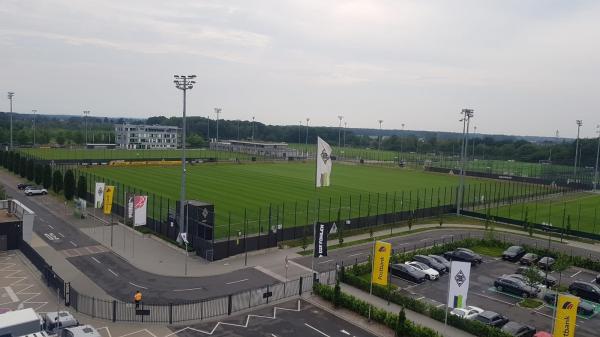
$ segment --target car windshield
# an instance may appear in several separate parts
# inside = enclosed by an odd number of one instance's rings
[[[441,256],[433,255],[429,256],[431,257],[435,260],[441,263],[447,264],[448,262],[449,264],[449,261],[443,257]]]
[[[508,252],[517,252],[521,250],[521,247],[517,246],[512,246],[508,248],[507,251]]]
[[[514,334],[518,332],[519,331],[521,327],[520,324],[514,322],[510,322],[508,323],[502,327],[502,331],[503,331]]]
[[[424,270],[428,269],[430,268],[426,265],[420,262],[415,261],[414,263],[413,261],[413,265],[418,268]]]
[[[457,309],[453,309],[451,313],[457,316],[462,317],[466,314],[465,313],[463,310],[456,308]]]

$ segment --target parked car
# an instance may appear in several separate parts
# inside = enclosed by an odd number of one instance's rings
[[[533,253],[526,253],[519,261],[520,264],[525,265],[529,265],[527,266],[533,265],[538,261],[539,257],[537,254]]]
[[[60,337],[102,337],[98,331],[93,327],[90,325],[82,325],[80,326],[63,329],[61,334]]]
[[[502,275],[494,281],[494,287],[500,292],[506,292],[514,294],[520,296],[524,298],[532,297],[536,297],[540,290],[538,288],[529,286],[524,282],[518,278],[512,277],[509,275]]]
[[[434,269],[440,273],[440,275],[444,274],[444,273],[448,272],[448,270],[445,265],[439,262],[433,258],[429,256],[421,255],[415,255],[413,258],[415,261],[423,263]]]
[[[448,271],[449,273],[450,269],[450,265],[451,267],[450,261],[449,261],[445,258],[443,256],[437,255],[427,255],[436,261],[444,265]]]
[[[523,275],[519,274],[506,274],[508,275],[504,275],[504,276],[516,279],[527,285],[530,283],[528,278]],[[536,282],[535,284],[534,282],[534,287],[541,291],[541,290],[546,288],[546,285]]]
[[[59,333],[62,329],[70,327],[74,327],[79,325],[79,323],[75,317],[71,313],[67,311],[61,311],[57,312],[49,312],[42,314],[43,327],[45,331],[50,334],[54,334]]]
[[[596,283],[600,284],[600,275],[599,273],[596,277],[595,282]]]
[[[542,257],[537,263],[538,267],[544,270],[550,270],[554,264],[555,263],[555,259],[551,257],[549,257],[545,256],[547,257]]]
[[[469,262],[473,265],[481,264],[482,262],[482,257],[478,254],[462,249],[458,249],[444,253],[444,257],[447,259],[451,260]]]
[[[425,273],[428,279],[431,280],[435,280],[439,279],[439,272],[425,264],[417,261],[413,261],[409,262],[404,263],[408,265],[409,265]]]
[[[578,308],[577,313],[581,315],[590,316],[594,314],[595,310],[595,306],[589,303],[584,301],[580,301]],[[550,305],[554,306],[556,302],[556,299],[557,293],[553,291],[548,291],[543,295],[543,300]]]
[[[25,195],[29,196],[36,195],[45,195],[48,193],[47,190],[42,187],[34,186],[28,186],[24,191]]]
[[[594,284],[586,282],[580,281],[575,281],[569,285],[568,289],[570,293],[583,299],[594,302],[600,303],[600,287]]]
[[[500,330],[512,336],[519,337],[533,337],[537,330],[533,327],[529,326],[513,321],[510,321],[504,325]]]
[[[552,287],[556,285],[557,284],[557,280],[556,278],[541,270],[530,267],[524,267],[526,266],[522,267],[519,267],[516,272],[518,274],[524,275],[530,269],[532,269],[536,271],[542,279],[542,283],[548,287]]]
[[[28,187],[32,186],[31,184],[25,183],[20,183],[16,185],[19,190],[23,190],[27,188]]]
[[[459,247],[455,249],[458,250],[464,251],[474,254],[476,253],[472,250],[467,248]]]
[[[552,337],[552,336],[549,332],[543,331],[539,331],[532,337]]]
[[[391,275],[398,277],[417,283],[421,283],[426,281],[427,277],[425,273],[419,270],[412,266],[404,264],[395,264],[390,267]]]
[[[474,319],[484,324],[500,328],[501,327],[509,321],[507,318],[502,315],[492,311],[483,311],[483,312],[477,315]]]
[[[502,259],[505,260],[509,261],[514,262],[518,261],[520,258],[526,254],[526,252],[524,248],[520,246],[511,246],[502,253]]]
[[[455,308],[449,313],[452,315],[460,317],[465,319],[470,320],[474,319],[477,315],[483,312],[484,310],[478,307],[472,306],[468,306],[464,308]]]

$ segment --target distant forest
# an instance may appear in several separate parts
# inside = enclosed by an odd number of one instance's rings
[[[293,143],[315,143],[317,135],[335,146],[344,144],[351,147],[377,149],[379,145],[378,136],[357,134],[362,129],[348,129],[344,132],[334,127],[313,127],[309,125],[307,138],[307,129],[305,125],[285,126],[264,124],[259,122],[243,121],[219,120],[219,139],[252,139],[252,133],[255,140],[278,141]],[[476,134],[469,142],[469,155],[481,159],[515,160],[529,162],[548,160],[558,164],[573,165],[575,151],[575,140],[531,142],[520,137],[503,136],[499,137]],[[461,140],[455,134],[408,130],[396,131],[396,135],[384,136],[381,142],[381,150],[427,153],[440,153],[446,155],[460,155]],[[79,116],[58,116],[36,115],[36,145],[83,145],[85,141],[85,119]],[[157,116],[146,120],[102,117],[89,117],[87,121],[88,125],[88,142],[109,143],[114,142],[114,124],[128,123],[182,126],[182,118]],[[201,117],[187,117],[188,144],[193,147],[204,147],[208,138],[215,139],[217,132],[216,121]],[[33,142],[33,114],[13,114],[13,142],[19,146],[31,146]],[[594,139],[580,139],[581,166],[594,166],[598,141]],[[0,143],[9,144],[9,114],[0,112]],[[382,130],[389,134],[391,130]]]

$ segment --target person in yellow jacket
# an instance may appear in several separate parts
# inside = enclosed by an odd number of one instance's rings
[[[139,308],[139,305],[142,300],[142,293],[138,290],[137,290],[134,296],[134,301],[136,309]]]

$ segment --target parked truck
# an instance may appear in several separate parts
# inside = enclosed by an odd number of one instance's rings
[[[72,314],[67,311],[61,311],[57,312],[47,312],[42,315],[43,325],[43,329],[50,334],[59,334],[61,330],[65,328],[74,327],[79,325],[79,323]]]
[[[41,332],[43,330],[40,318],[32,308],[28,308],[26,309],[11,311],[1,314],[0,315],[0,337],[16,337],[28,335]]]

